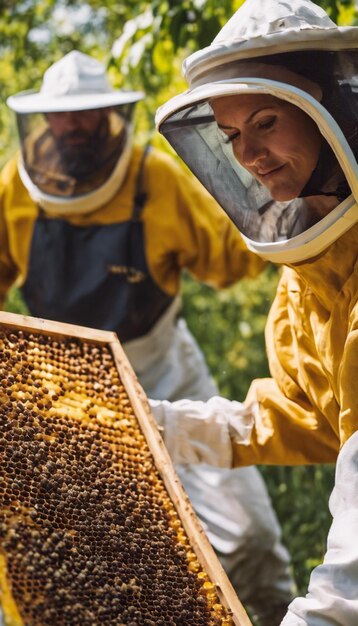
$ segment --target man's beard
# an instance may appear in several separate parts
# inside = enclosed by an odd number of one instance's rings
[[[95,132],[90,134],[80,130],[72,131],[64,134],[61,138],[56,140],[57,147],[59,152],[61,165],[65,174],[75,178],[81,183],[91,176],[99,171],[102,166],[105,159],[106,145],[109,137],[107,120],[103,120],[98,128]],[[71,143],[77,138],[81,140],[79,143]]]

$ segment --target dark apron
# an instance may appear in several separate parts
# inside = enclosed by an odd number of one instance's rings
[[[146,258],[144,228],[140,219],[146,200],[146,194],[143,189],[143,173],[146,150],[139,170],[131,219],[127,222],[81,227],[72,225],[64,219],[50,219],[41,211],[35,223],[31,247],[27,279],[22,288],[24,297],[31,314],[38,317],[81,325],[100,329],[116,331],[121,341],[126,341],[145,335],[174,300],[162,291],[150,275]]]

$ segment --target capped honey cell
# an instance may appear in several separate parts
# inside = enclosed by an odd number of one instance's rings
[[[215,585],[201,565],[160,475],[108,346],[72,337],[59,338],[51,335],[0,326],[0,451],[2,460],[0,471],[0,601],[5,626],[229,626],[235,623],[229,610],[221,602]]]

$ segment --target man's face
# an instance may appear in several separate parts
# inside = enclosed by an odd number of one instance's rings
[[[100,158],[102,157],[102,148],[106,141],[108,132],[108,122],[109,108],[80,111],[54,112],[46,113],[46,118],[60,154],[62,165],[67,174],[77,177],[85,176],[96,168]]]
[[[217,123],[227,137],[224,141],[232,144],[233,153],[241,165],[269,190],[274,200],[287,201],[298,197],[315,169],[319,156],[322,140],[321,134],[312,119],[299,108],[287,102],[266,94],[246,94],[219,98],[212,101],[212,106]]]
[[[106,109],[93,109],[92,110],[78,111],[56,112],[47,113],[46,117],[52,133],[56,140],[58,140],[69,145],[77,145],[86,143],[96,132],[101,122],[107,115]]]

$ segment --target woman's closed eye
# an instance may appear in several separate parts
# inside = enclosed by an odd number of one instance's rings
[[[273,127],[276,121],[276,116],[270,116],[269,118],[262,120],[258,122],[258,128],[260,129],[267,130]]]
[[[261,120],[256,121],[254,126],[258,132],[263,131],[269,130],[273,128],[276,122],[276,116],[270,116],[269,118],[265,118]],[[231,143],[235,140],[241,136],[241,130],[237,130],[228,136],[225,132],[224,143]]]

